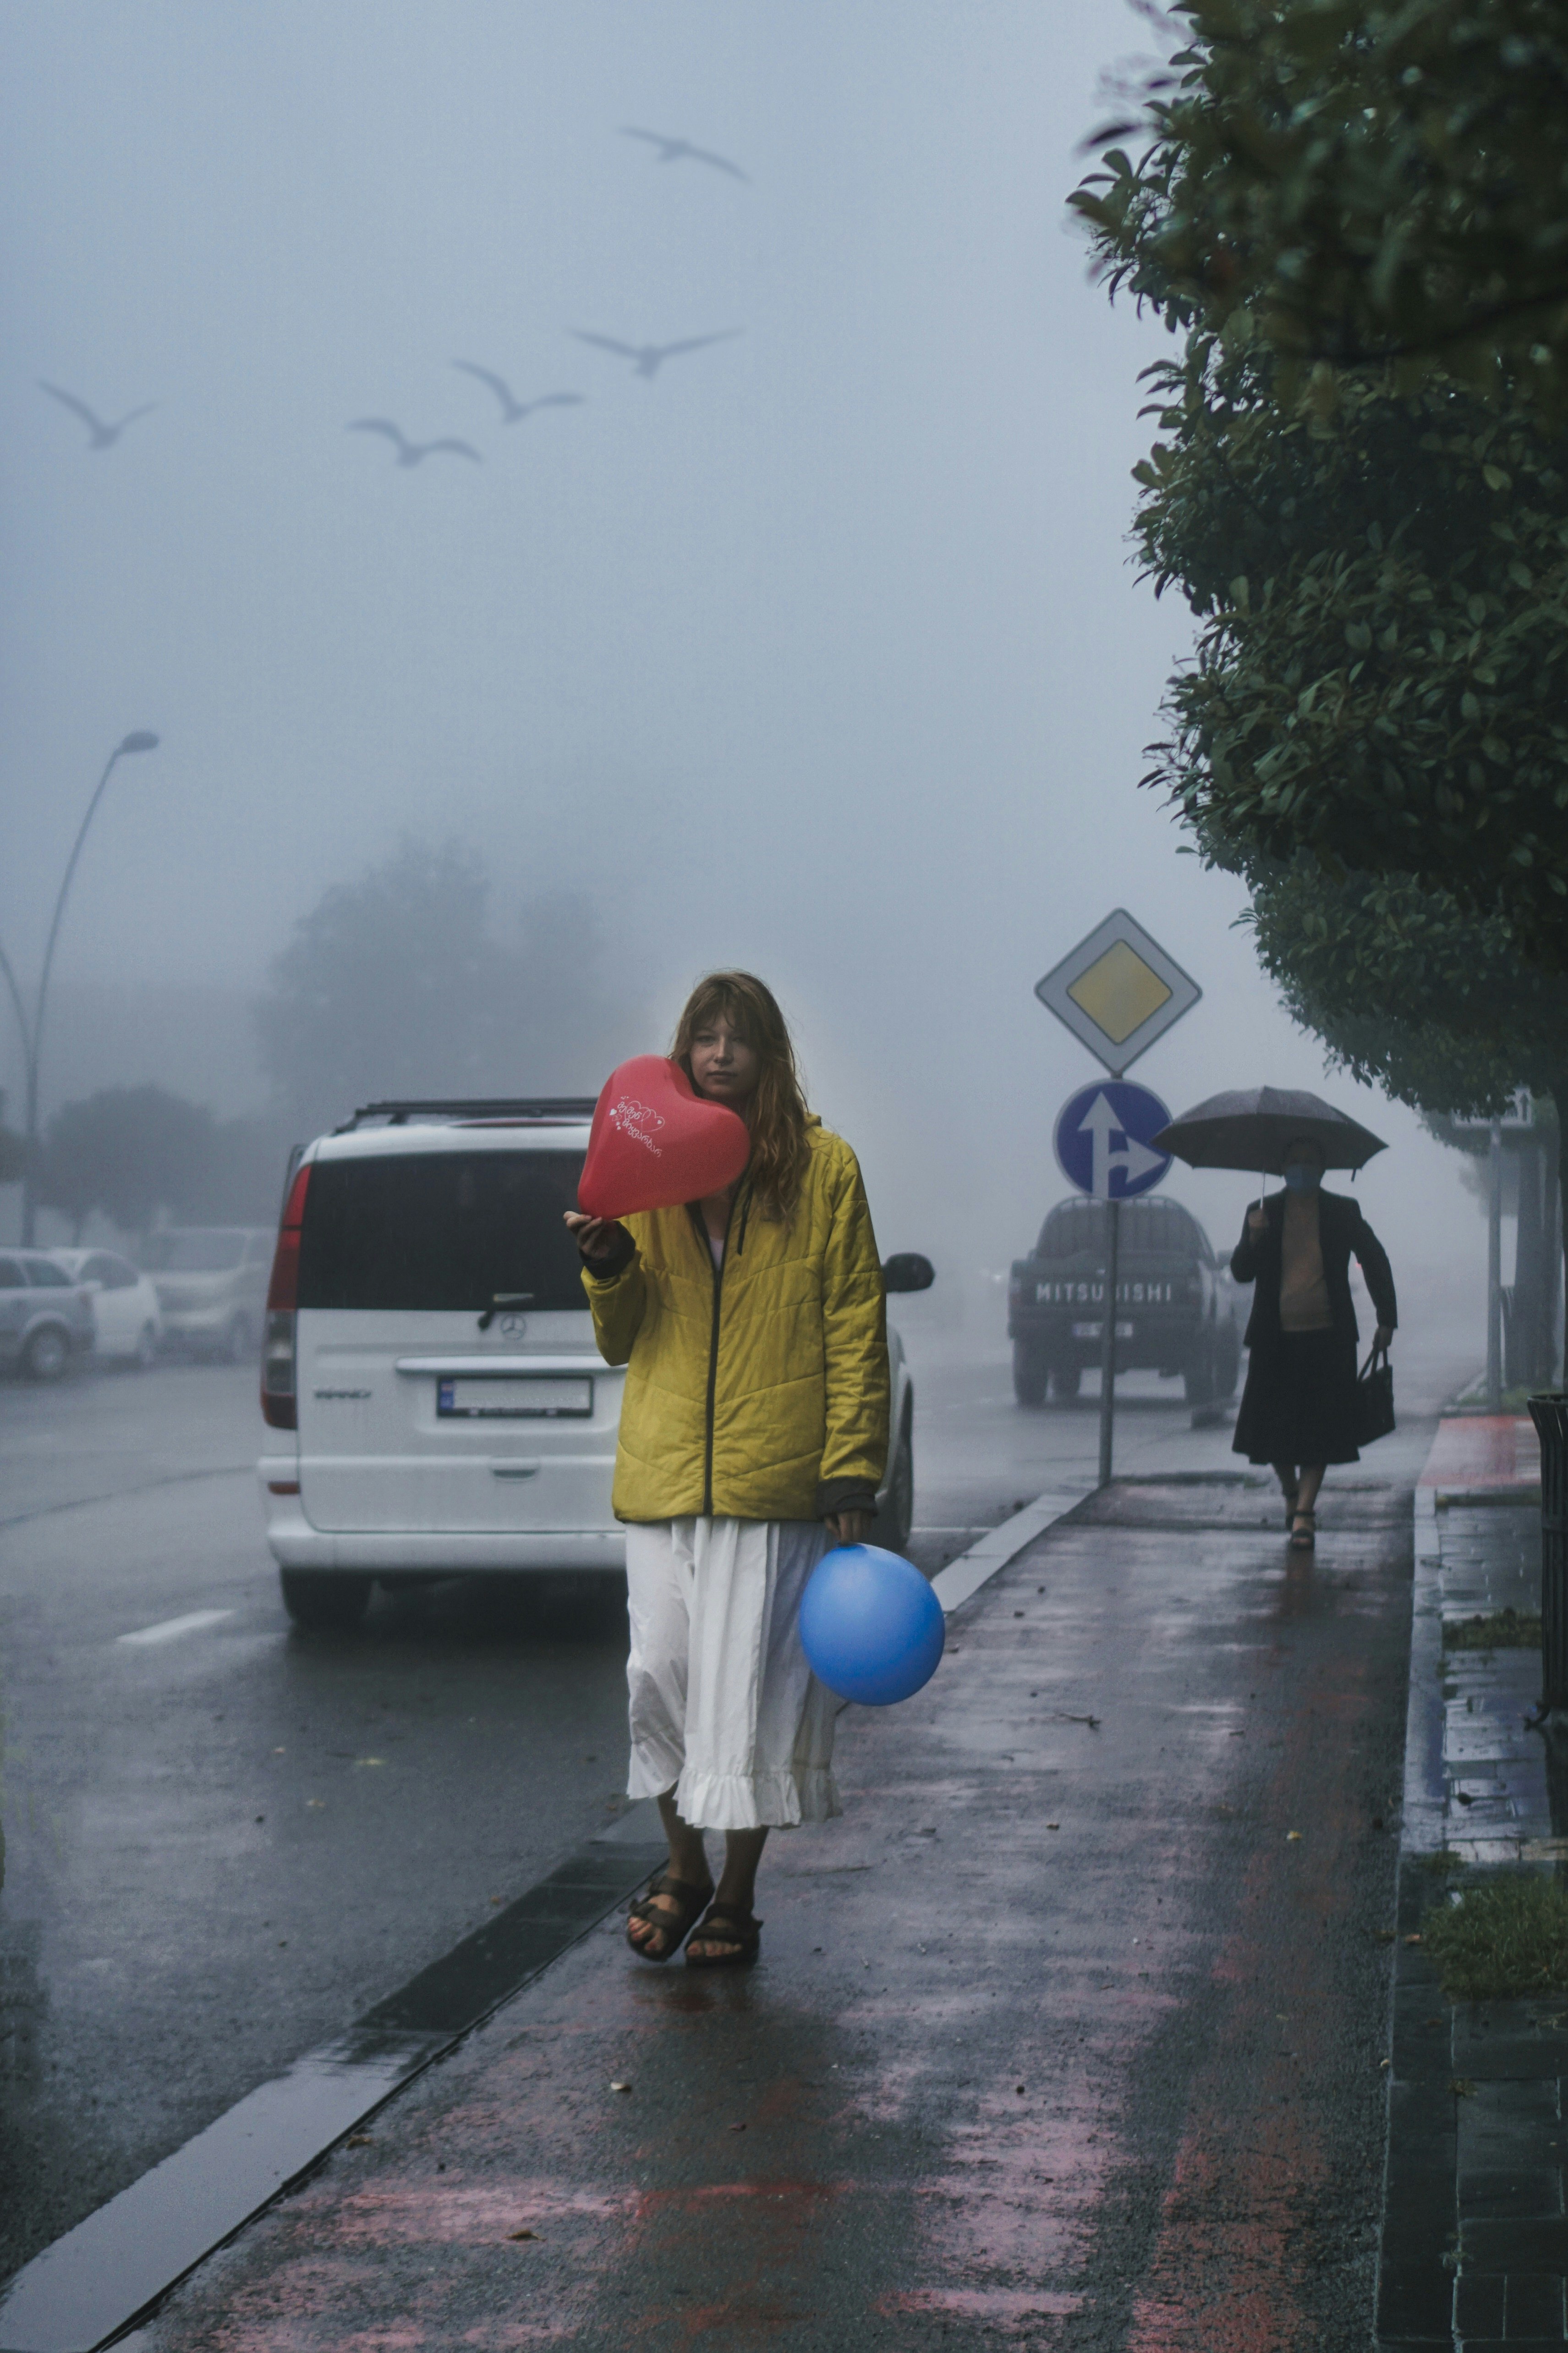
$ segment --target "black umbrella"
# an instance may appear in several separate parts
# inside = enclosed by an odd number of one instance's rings
[[[1152,1146],[1179,1157],[1194,1168],[1217,1168],[1283,1174],[1285,1147],[1294,1139],[1307,1137],[1320,1145],[1327,1168],[1357,1169],[1385,1146],[1382,1139],[1309,1092],[1260,1088],[1216,1093],[1180,1116],[1150,1139]]]

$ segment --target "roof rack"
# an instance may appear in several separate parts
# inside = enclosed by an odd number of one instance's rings
[[[596,1097],[547,1097],[543,1098],[378,1101],[359,1108],[333,1133],[345,1134],[371,1124],[402,1125],[413,1121],[459,1124],[482,1121],[583,1122],[591,1120],[596,1106]]]

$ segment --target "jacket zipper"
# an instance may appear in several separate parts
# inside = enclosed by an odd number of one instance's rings
[[[727,1214],[723,1250],[716,1261],[713,1256],[709,1232],[698,1205],[689,1205],[689,1213],[708,1259],[712,1284],[712,1299],[710,1349],[705,1412],[704,1478],[702,1516],[712,1516],[712,1478],[716,1406],[716,1390],[723,1264],[728,1253],[728,1240],[734,1215],[735,1200],[731,1198]]]

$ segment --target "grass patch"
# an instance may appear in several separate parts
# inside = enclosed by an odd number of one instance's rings
[[[1464,1892],[1456,1902],[1429,1908],[1422,1923],[1422,1942],[1438,1968],[1444,1991],[1455,2000],[1506,2000],[1568,1988],[1568,1894],[1554,1880],[1529,1873],[1500,1874]]]
[[[1446,1620],[1443,1627],[1444,1651],[1489,1651],[1499,1649],[1541,1649],[1542,1638],[1540,1616],[1517,1612],[1510,1608],[1486,1615],[1478,1614],[1464,1620]]]
[[[1468,1866],[1464,1858],[1456,1851],[1446,1846],[1431,1852],[1408,1857],[1405,1869],[1427,1874],[1442,1883],[1450,1883],[1463,1875]]]

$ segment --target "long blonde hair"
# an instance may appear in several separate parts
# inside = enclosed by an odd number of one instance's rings
[[[806,1139],[807,1112],[788,1029],[776,999],[762,980],[743,971],[725,970],[707,975],[692,991],[678,1023],[669,1055],[691,1078],[690,1048],[699,1030],[723,1014],[761,1060],[757,1086],[743,1113],[752,1138],[749,1171],[757,1208],[769,1220],[787,1222],[795,1207],[810,1153]]]

